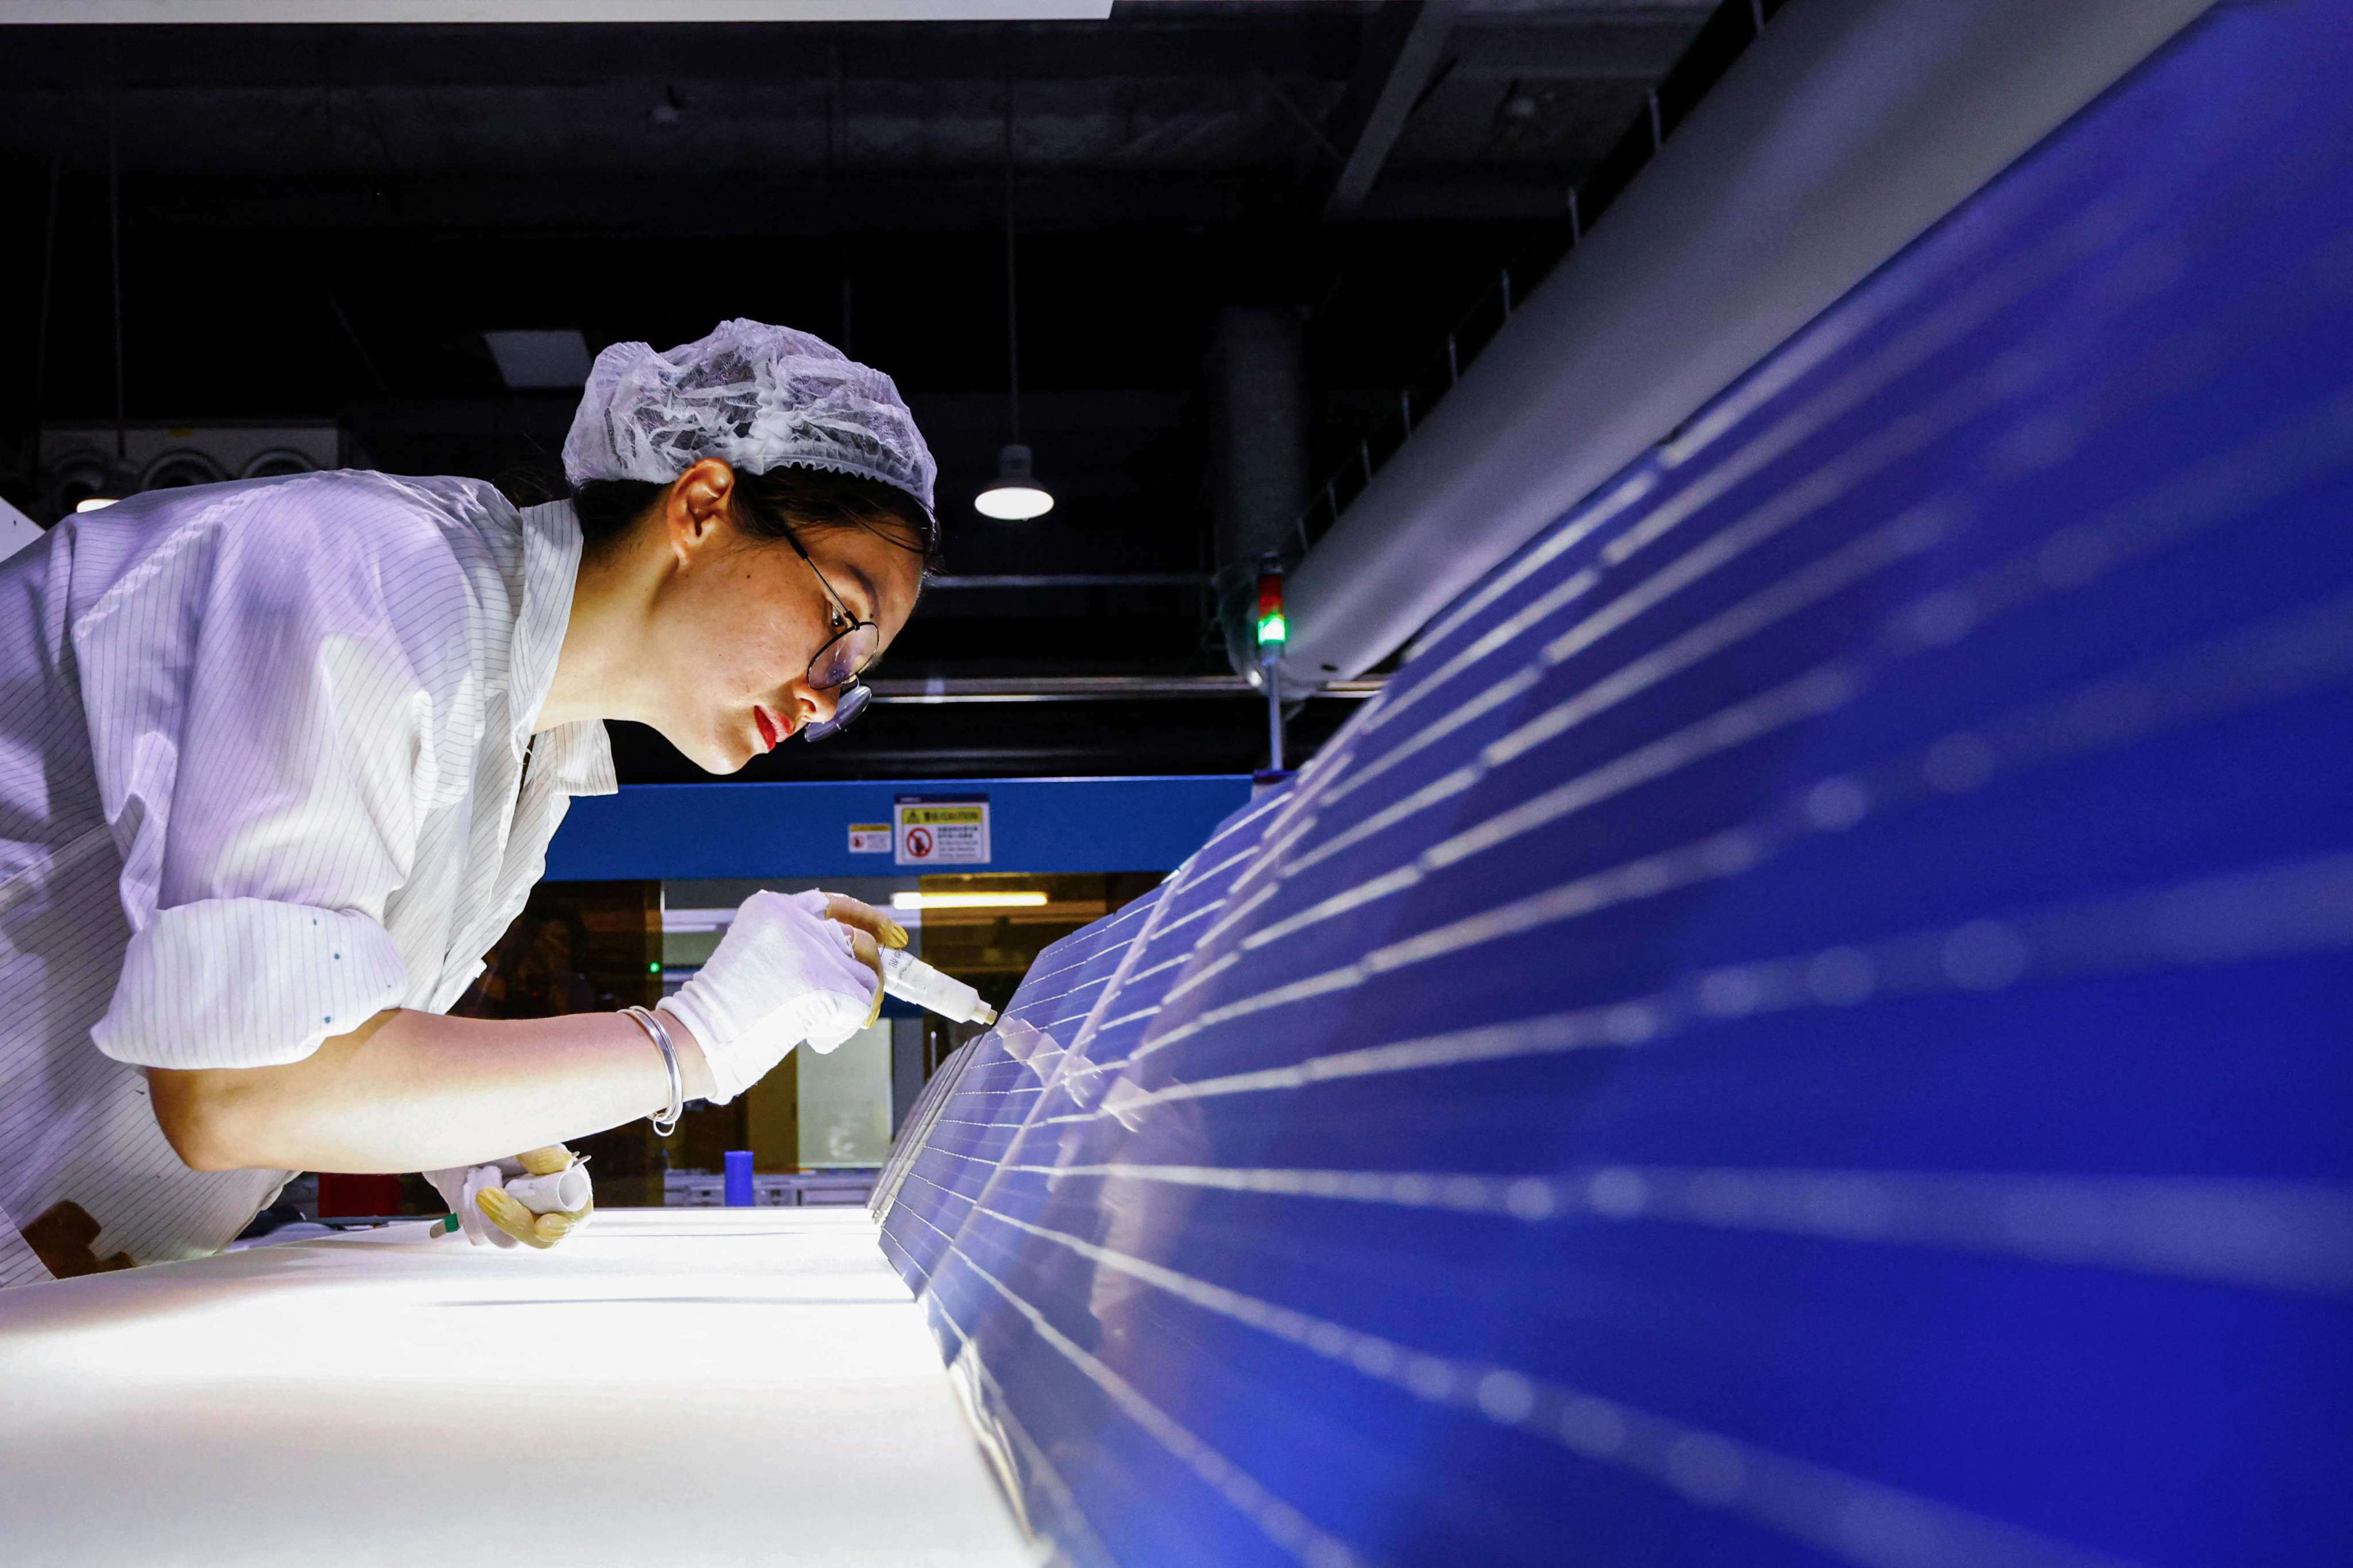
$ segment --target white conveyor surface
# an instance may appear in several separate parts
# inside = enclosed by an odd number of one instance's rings
[[[0,1292],[0,1558],[26,1563],[473,1564],[610,1563],[1018,1564],[1032,1562],[970,1436],[917,1307],[884,1261],[862,1209],[610,1210],[552,1252],[478,1248],[421,1223]]]

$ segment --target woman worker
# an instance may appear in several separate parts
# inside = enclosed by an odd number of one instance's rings
[[[806,333],[738,320],[667,354],[630,342],[599,355],[563,452],[573,499],[519,511],[486,483],[345,471],[164,491],[67,520],[0,567],[0,1286],[217,1250],[300,1170],[431,1173],[477,1239],[558,1240],[573,1216],[533,1216],[497,1185],[519,1149],[540,1173],[568,1162],[560,1141],[743,1091],[801,1040],[829,1050],[880,1004],[874,944],[906,935],[865,905],[820,894],[754,896],[702,973],[657,1012],[500,1021],[445,1017],[524,902],[571,797],[615,790],[606,718],[650,723],[704,769],[729,773],[785,739],[837,730],[864,703],[859,676],[906,622],[935,545],[932,458],[892,382]]]

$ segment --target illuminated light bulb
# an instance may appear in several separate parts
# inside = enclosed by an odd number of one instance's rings
[[[1258,578],[1257,640],[1262,654],[1279,653],[1287,637],[1287,622],[1284,610],[1282,575],[1278,573],[1266,572]]]
[[[1045,906],[1050,900],[1045,891],[1009,890],[1006,891],[944,892],[896,892],[892,897],[892,909],[905,910],[953,909],[1030,908]]]
[[[1027,521],[1045,514],[1055,505],[1052,494],[1035,482],[1030,448],[1025,445],[1009,444],[1001,448],[997,479],[976,496],[975,506],[984,516],[1001,521]]]

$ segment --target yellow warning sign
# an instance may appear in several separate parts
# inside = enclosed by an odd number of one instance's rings
[[[894,805],[894,859],[899,865],[986,864],[990,860],[989,804],[987,795],[900,797]]]

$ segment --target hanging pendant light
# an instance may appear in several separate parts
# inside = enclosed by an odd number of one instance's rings
[[[1008,442],[1000,448],[997,478],[976,496],[975,508],[985,516],[999,521],[1028,521],[1051,510],[1055,497],[1035,478],[1031,448],[1020,441],[1015,241],[1012,200],[1012,121],[1011,85],[1007,85],[1005,141],[1006,300],[1008,376]]]
[[[976,497],[975,507],[986,516],[1001,521],[1025,521],[1043,515],[1054,506],[1053,495],[1035,481],[1030,447],[1016,442],[1001,447],[997,479]]]

